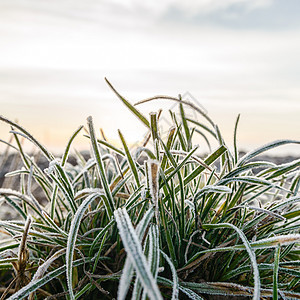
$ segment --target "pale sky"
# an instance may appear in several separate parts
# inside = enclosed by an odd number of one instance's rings
[[[108,78],[121,94],[133,103],[145,98],[159,94],[174,96],[190,92],[206,109],[219,126],[224,135],[228,145],[232,145],[232,134],[236,116],[241,113],[239,140],[241,147],[249,149],[276,139],[300,139],[300,0],[200,0],[196,1],[164,0],[113,0],[108,1],[94,0],[0,0],[0,114],[18,121],[47,146],[54,150],[63,147],[74,130],[81,124],[85,125],[87,116],[92,115],[97,128],[102,127],[110,140],[117,141],[117,129],[121,128],[129,143],[133,143],[142,137],[145,131],[138,121],[128,112],[104,82],[104,77]],[[168,109],[174,104],[168,102],[155,102],[139,107],[146,114],[161,107]],[[7,139],[8,126],[0,123],[0,138]],[[81,139],[77,147],[88,148],[88,140]],[[284,148],[288,152],[300,152],[298,148]]]

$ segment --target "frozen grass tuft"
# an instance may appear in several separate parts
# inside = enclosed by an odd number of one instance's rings
[[[87,118],[87,145],[91,145],[91,159],[86,159],[76,151],[78,164],[74,166],[68,163],[73,141],[82,129],[82,125],[72,134],[61,157],[57,158],[25,129],[4,117],[0,116],[0,120],[13,126],[11,142],[2,141],[7,147],[3,157],[8,157],[9,150],[17,151],[23,165],[6,175],[18,179],[19,187],[0,188],[0,203],[6,202],[15,211],[16,219],[10,221],[0,220],[0,231],[7,238],[0,240],[0,299],[98,299],[211,299],[216,296],[286,299],[300,299],[300,191],[299,160],[280,165],[263,161],[252,161],[259,155],[271,149],[291,143],[300,145],[300,141],[290,140],[275,141],[239,157],[237,132],[239,115],[235,124],[233,152],[226,144],[216,123],[200,108],[180,97],[157,96],[137,102],[139,105],[159,99],[178,103],[179,111],[169,111],[172,124],[166,136],[160,132],[160,112],[151,112],[148,118],[126,99],[106,80],[121,102],[126,106],[148,131],[146,139],[135,149],[130,149],[120,128],[118,132],[122,147],[118,148],[103,137],[97,137],[92,117]],[[20,140],[24,137],[36,147],[48,162],[48,168],[42,170],[35,158],[25,153]],[[196,154],[198,147],[193,145],[197,134],[212,151],[203,159]],[[187,116],[186,107],[198,113],[198,118],[194,120]]]

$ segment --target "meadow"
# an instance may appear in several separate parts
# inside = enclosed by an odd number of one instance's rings
[[[0,241],[0,299],[215,299],[300,299],[300,159],[280,164],[259,159],[262,155],[275,148],[289,144],[300,144],[297,140],[277,140],[241,155],[238,146],[238,116],[235,125],[232,150],[227,146],[217,125],[200,107],[180,97],[159,96],[144,100],[134,105],[128,101],[107,81],[108,85],[120,100],[120,105],[125,105],[148,131],[147,137],[132,150],[127,143],[121,127],[118,132],[122,147],[117,147],[107,140],[104,134],[97,136],[92,117],[87,117],[86,133],[81,125],[70,138],[62,155],[58,159],[22,126],[2,116],[0,120],[10,125],[12,138],[10,142],[4,142],[9,150],[18,153],[23,165],[6,174],[7,178],[18,178],[18,187],[0,188],[1,200],[11,207],[17,217],[12,220],[0,220],[0,229],[3,237]],[[169,111],[172,124],[165,136],[160,130],[161,111],[151,112],[147,117],[138,110],[138,106],[157,99],[164,99],[178,103],[179,112]],[[90,159],[75,151],[76,164],[71,164],[69,160],[73,141],[82,132],[86,137],[87,147],[91,148]],[[35,146],[47,162],[47,168],[42,168],[33,157],[25,152],[20,140],[25,138]],[[204,157],[197,155],[198,146],[193,145],[195,136],[199,136],[211,151]],[[195,110],[198,119],[192,119],[186,115],[186,108]],[[212,141],[219,146],[212,147]]]

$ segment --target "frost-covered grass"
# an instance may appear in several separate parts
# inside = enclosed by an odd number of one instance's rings
[[[130,150],[120,129],[119,134],[122,147],[118,148],[107,141],[96,136],[92,118],[87,118],[87,145],[91,145],[91,159],[87,161],[77,152],[78,165],[72,166],[67,162],[74,138],[81,133],[82,125],[72,136],[61,158],[56,158],[25,129],[4,117],[0,119],[12,126],[12,135],[15,141],[7,144],[19,153],[23,163],[23,168],[6,175],[20,177],[20,186],[18,190],[0,189],[1,201],[6,201],[21,218],[11,221],[0,220],[0,227],[8,238],[0,240],[0,285],[1,299],[114,299],[212,299],[210,295],[247,296],[256,299],[266,298],[300,299],[300,205],[300,175],[299,170],[300,160],[281,165],[263,161],[252,161],[255,157],[273,148],[290,143],[300,144],[300,141],[284,140],[276,141],[239,157],[237,142],[237,119],[234,134],[233,152],[227,147],[217,126],[200,108],[189,102],[179,98],[163,97],[179,103],[179,113],[169,111],[173,124],[166,137],[159,132],[159,113],[150,113],[149,118],[143,115],[108,83],[118,97],[149,131],[147,139],[141,142],[140,147]],[[34,159],[24,152],[20,140],[24,136],[34,144],[49,162],[49,168],[41,170]],[[209,146],[211,140],[217,141],[218,146],[203,159],[196,155],[197,147],[193,146],[194,137],[199,134]],[[32,191],[32,183],[38,184],[47,203],[41,204]],[[200,117],[196,121],[186,117],[185,107],[193,108]],[[145,101],[151,101],[161,97],[154,97]]]

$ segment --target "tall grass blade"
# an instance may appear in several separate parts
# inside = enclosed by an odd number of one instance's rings
[[[126,299],[126,296],[133,277],[133,265],[130,259],[128,257],[125,262],[120,280],[118,291],[118,298],[119,300]],[[151,220],[153,216],[153,208],[150,208],[145,214],[142,219],[139,223],[136,228],[136,233],[140,241],[141,242]]]
[[[69,155],[71,145],[75,138],[82,129],[83,127],[83,125],[81,125],[72,135],[68,142],[66,147],[64,151],[64,153],[62,157],[62,161],[61,163],[62,167],[64,167]]]
[[[104,167],[99,149],[95,135],[92,117],[88,117],[87,122],[88,122],[89,130],[94,156],[97,163],[98,170],[102,185],[106,195],[105,200],[104,200],[107,213],[110,218],[113,214],[114,208],[114,200],[111,193],[106,176]]]
[[[135,270],[137,274],[137,277],[141,282],[149,297],[154,300],[158,299],[162,299],[159,289],[156,282],[151,273],[150,268],[148,264],[145,256],[143,253],[141,245],[137,235],[132,225],[126,210],[124,209],[117,209],[114,213],[117,224],[122,241],[129,258],[130,258]]]
[[[280,245],[278,245],[275,250],[274,262],[273,279],[273,300],[278,300],[278,272],[279,268],[280,252]]]
[[[173,287],[172,294],[172,298],[170,299],[174,300],[178,299],[178,296],[179,286],[177,273],[175,267],[172,262],[170,258],[162,251],[161,252],[161,253],[169,265],[171,270],[172,275]]]
[[[136,163],[134,162],[129,150],[126,142],[123,135],[122,134],[120,130],[118,130],[118,133],[122,143],[128,162],[129,165],[135,179],[137,187],[141,186],[140,185],[140,183],[138,171],[136,165]]]
[[[68,239],[66,251],[66,270],[67,282],[69,293],[71,299],[75,299],[75,297],[73,291],[72,281],[73,267],[73,260],[75,245],[79,228],[81,221],[82,218],[89,204],[101,195],[100,193],[96,193],[98,194],[93,194],[86,198],[78,208],[71,223],[71,225],[68,236]]]
[[[123,97],[119,94],[109,81],[105,78],[105,80],[109,86],[119,98],[129,109],[138,119],[142,121],[146,127],[150,128],[150,124],[148,120],[132,105]]]
[[[240,117],[240,114],[239,114],[236,120],[234,130],[234,162],[237,163],[238,159],[238,155],[237,140],[237,130]]]

